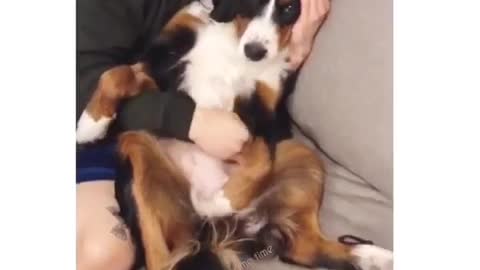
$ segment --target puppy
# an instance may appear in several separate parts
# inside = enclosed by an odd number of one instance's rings
[[[166,26],[138,64],[114,68],[103,75],[92,99],[78,124],[77,137],[78,142],[92,141],[103,136],[114,117],[119,103],[122,99],[138,94],[148,86],[156,85],[164,91],[181,91],[193,98],[198,106],[235,111],[249,128],[252,138],[245,146],[240,155],[243,162],[229,171],[225,171],[223,162],[210,157],[193,145],[173,140],[160,140],[145,132],[130,132],[120,135],[119,152],[126,166],[132,166],[116,184],[116,192],[122,215],[131,229],[137,244],[138,257],[145,257],[148,269],[166,269],[176,266],[180,268],[195,265],[195,269],[239,269],[239,261],[231,250],[242,248],[237,241],[246,237],[260,239],[261,244],[274,246],[283,260],[308,267],[324,266],[339,269],[354,269],[368,261],[354,257],[359,248],[352,248],[326,240],[320,230],[317,216],[323,191],[323,171],[320,162],[310,150],[288,139],[288,125],[280,116],[285,98],[288,66],[287,51],[292,26],[298,17],[300,10],[300,0],[214,0],[214,8],[211,12],[195,2],[178,12]],[[235,232],[225,234],[232,240],[195,242],[199,228],[204,228],[204,217],[224,220],[227,215],[235,221]],[[201,185],[207,182],[214,183],[213,187]],[[201,170],[208,165],[209,171]]]
[[[288,42],[291,25],[295,22],[299,12],[297,0],[280,6],[275,0],[261,4],[253,1],[246,5],[240,1],[216,2],[210,18],[203,7],[196,1],[174,16],[145,55],[144,61],[130,68],[130,73],[121,75],[125,81],[116,82],[108,78],[114,78],[120,74],[129,72],[129,66],[117,67],[100,80],[100,85],[79,122],[77,132],[78,137],[81,142],[99,138],[106,133],[109,124],[113,119],[120,100],[139,93],[143,85],[150,85],[155,81],[163,90],[178,90],[191,96],[199,107],[218,108],[226,110],[235,111],[246,124],[253,138],[244,148],[239,159],[248,164],[238,176],[226,174],[224,162],[211,157],[192,144],[168,139],[164,144],[171,157],[184,173],[192,186],[191,199],[196,210],[201,215],[211,217],[226,215],[245,206],[240,200],[226,200],[224,196],[240,197],[245,201],[251,200],[251,194],[248,199],[229,187],[240,181],[245,182],[244,178],[261,179],[270,171],[272,147],[277,139],[274,126],[276,124],[275,111],[282,94],[282,85],[287,75],[286,46]],[[141,71],[147,70],[153,81]]]

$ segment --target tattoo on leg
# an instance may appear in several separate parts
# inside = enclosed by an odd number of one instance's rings
[[[118,223],[118,224],[114,226],[111,230],[111,232],[113,235],[121,240],[126,241],[128,240],[128,229],[124,221],[123,220],[119,215],[119,209],[114,206],[110,206],[106,209],[117,219]]]

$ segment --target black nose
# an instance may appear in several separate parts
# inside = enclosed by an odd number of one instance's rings
[[[250,43],[249,43],[244,46],[244,50],[245,54],[250,60],[254,61],[258,61],[265,57],[267,51],[263,45],[261,43],[257,42],[252,42]]]

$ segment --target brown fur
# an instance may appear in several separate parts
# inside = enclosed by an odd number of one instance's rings
[[[157,87],[153,80],[148,76],[144,67],[142,64],[136,64],[132,66],[124,65],[116,66],[104,72],[101,76],[97,87],[91,99],[87,105],[86,110],[94,120],[99,120],[102,116],[110,118],[115,114],[119,103],[122,99],[139,94],[141,90],[148,89],[156,89]]]
[[[241,37],[244,33],[250,22],[250,19],[244,17],[238,16],[237,16],[234,21],[234,22],[236,29],[237,36],[240,40]]]
[[[181,27],[185,27],[191,29],[196,29],[205,23],[201,20],[201,19],[190,14],[185,12],[184,10],[180,10],[173,18],[167,23],[163,30],[164,31],[168,32],[175,31],[179,28]]]
[[[323,167],[321,162],[311,149],[293,140],[286,140],[277,145],[272,175],[273,180],[269,189],[276,190],[257,207],[266,211],[272,224],[285,234],[288,242],[281,254],[283,258],[300,265],[312,267],[327,266],[349,264],[353,259],[350,254],[350,248],[342,244],[327,240],[321,231],[318,215],[323,195]]]
[[[251,142],[247,143],[240,154],[241,165],[233,170],[229,180],[224,187],[225,196],[230,200],[232,207],[236,210],[240,210],[246,208],[254,198],[260,194],[265,184],[264,180],[271,170],[271,159],[268,148],[265,142],[262,138],[256,138]]]
[[[170,261],[174,255],[187,249],[190,242],[193,238],[192,234],[195,221],[193,215],[193,210],[188,200],[189,189],[187,181],[171,161],[152,135],[142,132],[128,132],[121,135],[119,139],[119,150],[122,156],[129,159],[133,168],[132,191],[134,200],[138,209],[138,218],[145,251],[147,269],[158,270],[167,269]]]
[[[281,90],[277,89],[272,89],[269,85],[264,82],[260,81],[257,81],[256,86],[256,92],[259,96],[262,101],[270,111],[274,112],[279,101],[280,96],[281,94]]]

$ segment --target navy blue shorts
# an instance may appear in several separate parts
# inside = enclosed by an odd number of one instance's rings
[[[91,145],[85,145],[77,148],[76,159],[76,183],[100,180],[113,180],[117,179],[118,163],[117,145],[116,142],[103,142]]]

